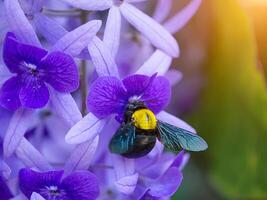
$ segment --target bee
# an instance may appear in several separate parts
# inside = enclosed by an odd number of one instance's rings
[[[176,152],[182,149],[190,151],[202,151],[207,150],[208,146],[204,139],[197,135],[181,128],[172,125],[162,121],[156,119],[156,117],[152,111],[147,108],[143,102],[135,101],[128,104],[125,110],[123,122],[112,138],[109,145],[110,150],[112,153],[119,154],[125,157],[130,158],[138,158],[147,155],[155,146],[157,139],[168,149]]]

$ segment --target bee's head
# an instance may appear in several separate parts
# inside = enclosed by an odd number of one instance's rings
[[[132,115],[135,111],[140,109],[147,108],[147,107],[144,102],[140,101],[132,101],[128,103],[125,110],[124,116],[126,121],[127,121],[131,120],[132,116]]]

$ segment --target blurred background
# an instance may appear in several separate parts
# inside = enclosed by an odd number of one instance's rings
[[[186,120],[196,128],[200,135],[208,141],[209,149],[203,153],[192,154],[192,158],[185,169],[183,184],[173,199],[252,199],[267,199],[267,93],[266,88],[267,66],[267,0],[203,0],[200,9],[188,25],[176,35],[178,41],[181,47],[181,56],[172,66],[184,73],[184,80],[173,89],[174,97],[169,108],[173,114],[175,108],[175,114]],[[174,12],[185,6],[190,0],[178,0],[172,12]]]

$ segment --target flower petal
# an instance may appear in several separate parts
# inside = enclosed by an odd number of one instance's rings
[[[105,45],[106,44],[97,37],[93,37],[95,38],[89,43],[88,48],[90,54],[92,59],[92,61],[99,76],[112,76],[119,77],[117,66],[109,48]]]
[[[95,136],[101,132],[103,128],[106,123],[106,120],[104,119],[100,119],[96,117],[91,113],[89,113],[80,121],[70,129],[65,138],[65,141],[70,144],[77,144],[92,140]]]
[[[157,22],[133,6],[127,3],[123,3],[120,7],[120,10],[123,16],[138,30],[156,47],[162,50],[172,57],[178,57],[179,53],[179,48],[177,43],[174,37],[164,28]]]
[[[34,23],[37,30],[46,40],[52,44],[54,44],[61,38],[66,34],[68,33],[68,31],[56,21],[40,13],[36,13],[34,16]]]
[[[176,85],[178,83],[182,80],[183,76],[183,75],[180,71],[173,69],[171,69],[167,71],[164,76],[168,79],[171,85],[172,86]]]
[[[122,113],[124,109],[125,104],[124,100],[126,96],[126,91],[124,90],[122,82],[117,78],[115,77],[100,77],[92,84],[91,89],[89,92],[88,99],[88,110],[93,113],[96,117],[101,118],[107,117],[109,115],[115,113]]]
[[[51,97],[50,99],[52,106],[53,109],[57,114],[59,116],[66,122],[69,127],[71,127],[75,124],[82,119],[82,115],[75,101],[71,95],[71,94],[60,93],[55,91],[54,89],[50,88],[50,93]]]
[[[123,84],[127,91],[127,95],[130,97],[133,96],[139,96],[143,94],[150,84],[152,80],[151,80],[149,76],[138,74],[134,74],[136,75],[129,76],[124,79],[123,80]]]
[[[30,200],[45,200],[41,195],[35,192],[33,192],[30,198]]]
[[[27,139],[23,138],[22,139],[18,146],[16,150],[16,156],[28,167],[32,167],[37,168],[37,169],[46,171],[51,169],[51,167],[43,156]]]
[[[82,171],[78,172],[75,172],[68,176],[64,179],[63,180],[61,185],[64,190],[65,192],[66,190],[66,195],[68,199],[75,200],[95,200],[98,196],[100,192],[100,189],[99,189],[97,177],[92,173],[88,171]]]
[[[168,104],[170,100],[171,94],[171,89],[169,81],[164,77],[163,76],[159,76],[154,79],[154,80],[150,85],[148,88],[141,97],[141,100],[145,102],[149,109],[150,109],[156,114],[163,110]]]
[[[64,53],[57,51],[58,52],[53,52],[48,55],[41,63],[41,69],[46,71],[44,77],[46,82],[47,82],[56,90],[63,93],[67,93],[75,91],[79,86],[79,79],[78,68],[75,63],[72,57]]]
[[[20,79],[17,77],[12,77],[5,82],[0,90],[0,105],[5,108],[10,110],[14,110],[18,109],[21,105],[19,98],[19,92],[21,88]]]
[[[32,110],[20,109],[16,111],[12,117],[10,122],[6,133],[4,139],[3,145],[4,149],[4,153],[5,157],[9,157],[15,151],[18,146],[20,142],[27,130],[30,126],[32,122],[32,116],[33,112]]]
[[[190,125],[178,118],[172,115],[171,114],[164,111],[161,112],[157,114],[157,118],[160,120],[168,123],[178,127],[184,129],[193,133],[196,133],[195,129],[190,126]]]
[[[168,70],[172,62],[172,58],[165,53],[160,50],[156,50],[148,60],[137,70],[136,74],[142,74],[150,76],[154,74],[154,73],[158,73],[158,75],[164,75]]]
[[[0,161],[0,176],[1,176],[6,179],[8,179],[9,175],[11,174],[11,170],[9,166],[3,161]]]
[[[10,190],[5,182],[1,176],[0,177],[0,192],[1,190],[0,195],[0,199],[3,200],[7,200],[12,198],[13,196]]]
[[[109,11],[109,12],[106,24],[103,41],[110,50],[114,58],[115,58],[119,48],[120,39],[121,23],[121,15],[118,7],[117,6],[113,6]]]
[[[39,193],[40,194],[42,190],[46,189],[46,187],[53,186],[59,186],[64,172],[63,170],[59,171],[51,171],[40,173],[27,168],[24,168],[20,170],[19,175],[19,185],[21,190],[24,194],[26,197],[30,198],[33,192]]]
[[[40,41],[39,40],[33,28],[29,22],[19,4],[18,0],[9,0],[4,2],[6,10],[6,14],[9,26],[11,31],[15,33],[19,40],[20,41],[29,44],[41,47]]]
[[[21,89],[19,93],[19,97],[22,105],[23,106],[27,108],[31,108],[35,109],[44,107],[47,103],[49,99],[49,93],[48,89],[44,83],[37,77],[32,76],[31,74],[25,73],[24,83],[22,85]]]
[[[202,1],[200,0],[192,0],[187,6],[180,11],[173,17],[166,22],[165,21],[164,27],[169,31],[172,33],[175,33],[181,30],[195,14],[200,6]]]
[[[112,155],[113,167],[114,165],[116,176],[116,180],[115,185],[119,191],[127,195],[133,193],[136,187],[137,182],[138,180],[139,174],[135,172],[135,161],[132,159],[128,159],[123,157],[119,155]]]
[[[159,22],[162,22],[167,18],[171,11],[173,0],[158,0],[158,3],[157,4],[152,18]]]
[[[111,7],[113,3],[113,1],[111,0],[100,0],[102,1],[96,0],[89,0],[91,1],[85,0],[62,0],[62,1],[67,3],[74,7],[75,7],[86,10],[105,10]]]
[[[149,188],[149,194],[154,197],[167,197],[171,196],[176,192],[180,185],[182,181],[183,177],[182,173],[176,167],[172,167],[161,177],[154,183],[153,182]]]
[[[172,164],[172,167],[177,167],[181,172],[185,166],[188,162],[190,158],[190,154],[189,153],[185,153],[185,152],[183,149],[176,157]]]
[[[70,173],[77,170],[87,170],[89,167],[94,156],[98,145],[99,137],[100,136],[96,136],[93,140],[88,141],[78,145],[72,153],[69,158],[65,165],[65,170],[66,174]]]
[[[93,38],[96,34],[100,28],[102,23],[100,20],[93,20],[89,22],[80,26],[72,31],[64,35],[61,39],[57,41],[57,43],[53,46],[52,51],[61,51],[74,57],[75,56],[79,55],[81,52],[88,44]]]

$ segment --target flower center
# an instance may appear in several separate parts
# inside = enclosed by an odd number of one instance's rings
[[[51,200],[57,200],[58,198],[58,197],[62,196],[62,191],[56,186],[46,186],[45,188],[40,191],[40,194],[46,198],[44,199]]]

